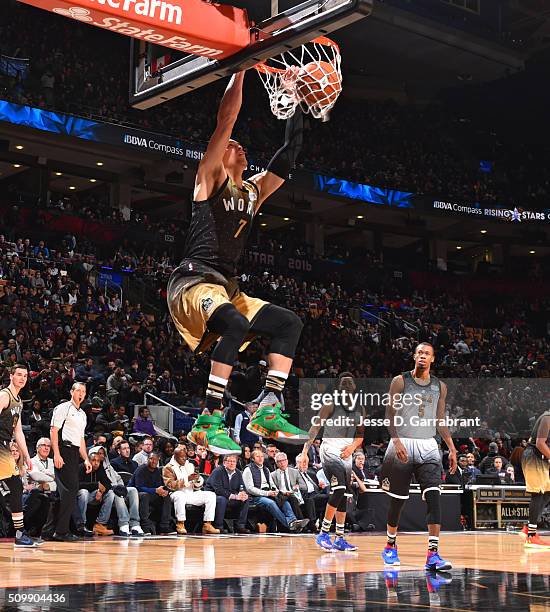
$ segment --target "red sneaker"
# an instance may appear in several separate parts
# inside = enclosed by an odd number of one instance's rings
[[[527,540],[528,536],[528,529],[527,525],[523,525],[525,526],[518,532],[518,534],[522,539]]]
[[[537,533],[536,535],[532,536],[527,539],[525,543],[525,547],[530,548],[546,549],[550,550],[550,540],[545,540],[540,537]]]

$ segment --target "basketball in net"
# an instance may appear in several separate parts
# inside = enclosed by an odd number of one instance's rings
[[[299,101],[303,102],[309,107],[315,106],[321,110],[328,106],[332,107],[336,101],[342,89],[341,77],[333,64],[325,61],[307,63],[297,75],[295,83],[295,90]]]
[[[280,119],[286,119],[292,116],[299,105],[303,111],[323,120],[327,120],[329,112],[333,107],[342,90],[341,57],[338,45],[333,41],[325,37],[319,37],[293,51],[287,51],[256,65],[256,69],[269,96],[270,107],[274,115]]]

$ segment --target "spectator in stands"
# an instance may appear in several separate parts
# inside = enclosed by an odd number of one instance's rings
[[[488,468],[485,473],[498,475],[500,479],[502,484],[512,484],[514,480],[513,479],[514,474],[512,465],[512,471],[508,471],[507,467],[504,466],[504,460],[501,456],[497,456],[493,458],[493,465]]]
[[[482,472],[475,466],[476,460],[474,453],[468,453],[466,456],[467,461],[467,465],[466,469],[469,474],[469,480],[474,483],[477,476]]]
[[[114,499],[114,495],[110,481],[105,472],[100,455],[96,451],[89,455],[92,471],[87,474],[83,463],[79,467],[79,487],[76,506],[73,512],[73,518],[78,536],[86,538],[95,535],[105,536],[113,535],[113,531],[106,527],[109,520]],[[86,528],[88,505],[99,505],[100,509],[92,532]]]
[[[247,430],[247,426],[252,418],[258,407],[258,404],[251,402],[247,402],[245,405],[245,410],[237,415],[235,419],[234,430],[235,433],[234,438],[237,444],[251,447],[259,440],[259,436]]]
[[[28,481],[32,488],[23,495],[23,503],[25,526],[31,536],[39,536],[43,525],[48,515],[51,496],[57,489],[55,478],[53,459],[49,457],[51,449],[51,443],[49,438],[43,437],[38,440],[36,446],[36,454],[31,460],[33,469],[28,472]]]
[[[137,489],[132,486],[126,487],[124,481],[119,473],[112,466],[103,447],[93,447],[90,452],[96,452],[99,456],[106,474],[109,479],[111,485],[111,489],[114,495],[113,500],[117,514],[118,519],[119,535],[128,537],[131,535],[138,536],[145,535],[140,525],[139,508],[139,497]]]
[[[275,444],[271,444],[273,443],[267,445],[266,451],[267,455],[265,463],[270,472],[274,472],[277,468],[276,462],[275,460],[275,456],[279,451]]]
[[[133,457],[133,461],[137,463],[138,466],[147,464],[150,456],[153,451],[153,439],[149,437],[145,437],[143,440],[142,449],[137,453]]]
[[[133,475],[138,466],[137,462],[130,458],[130,453],[131,451],[129,441],[123,440],[118,447],[118,457],[112,460],[111,465],[117,472],[128,475]],[[129,478],[125,481],[128,482]]]
[[[243,472],[243,479],[247,493],[250,497],[250,507],[256,507],[267,511],[277,522],[283,529],[293,532],[301,531],[309,522],[306,518],[298,521],[288,501],[279,497],[279,493],[272,479],[271,473],[264,464],[264,455],[262,451],[256,450],[252,454],[252,460],[250,464]]]
[[[164,466],[168,464],[172,458],[175,448],[173,441],[170,439],[163,439],[159,444],[159,457],[160,465]]]
[[[479,466],[481,473],[488,473],[488,470],[494,467],[494,459],[498,456],[498,446],[496,442],[491,442],[489,445],[489,451],[487,455],[481,462]],[[507,460],[503,460],[503,463],[508,464]]]
[[[130,420],[126,413],[126,407],[122,404],[116,408],[115,413],[119,426],[119,428],[115,431],[120,431],[124,437],[128,435],[129,430],[130,426]]]
[[[106,388],[107,398],[113,405],[117,405],[121,402],[125,401],[125,392],[129,385],[129,379],[124,374],[123,368],[118,365],[114,369],[113,373],[108,376],[106,384]]]
[[[200,491],[205,481],[195,470],[194,466],[187,461],[187,450],[185,445],[179,445],[175,450],[170,461],[163,469],[163,476],[164,484],[170,492],[170,499],[174,505],[177,523],[176,530],[179,535],[183,535],[187,533],[185,525],[186,515],[186,505],[204,506],[204,515],[202,533],[207,534],[219,534],[220,530],[215,528],[212,523],[215,517],[216,501],[216,495],[211,491]]]
[[[299,484],[302,495],[304,501],[303,514],[309,521],[308,529],[312,532],[316,532],[317,528],[316,524],[320,517],[324,516],[325,507],[328,499],[327,490],[323,493],[316,476],[314,472],[310,474],[307,467],[307,463],[300,453],[296,458],[296,464],[299,474]]]
[[[31,444],[36,444],[39,439],[49,434],[50,422],[48,418],[42,413],[42,403],[38,400],[34,400],[32,403],[32,410],[27,420],[27,423],[31,428],[29,436],[29,440]]]
[[[157,389],[161,394],[174,395],[177,393],[175,385],[172,378],[169,370],[165,369],[162,374],[157,380],[156,383]]]
[[[224,519],[230,516],[238,516],[235,532],[239,534],[250,534],[250,530],[246,527],[249,505],[249,498],[246,492],[241,472],[237,467],[237,455],[226,455],[223,459],[223,465],[214,469],[205,486],[205,490],[214,492],[216,496],[216,508],[214,526],[222,532],[224,528]]]
[[[103,431],[107,433],[110,433],[114,431],[120,431],[124,428],[118,418],[117,410],[111,403],[107,403],[96,417],[95,424],[96,427],[102,427]]]
[[[521,464],[521,459],[525,448],[521,445],[515,447],[510,457],[510,464],[514,469],[514,480],[516,484],[525,484],[525,480],[522,469]]]
[[[309,465],[317,471],[321,468],[320,449],[321,439],[315,439],[311,447],[309,448],[308,453]]]
[[[238,460],[238,469],[242,472],[245,468],[250,463],[251,457],[251,449],[248,445],[244,445],[240,456]]]
[[[273,481],[280,493],[289,503],[297,519],[304,519],[301,506],[304,502],[300,488],[300,480],[299,473],[297,469],[289,466],[288,456],[282,452],[278,452],[274,457],[277,468],[271,475]]]
[[[196,445],[195,450],[195,456],[189,459],[196,465],[198,472],[202,474],[209,475],[212,471],[212,465],[209,458],[209,454],[205,447],[201,445]]]
[[[145,534],[156,534],[157,530],[153,519],[154,513],[160,514],[160,534],[171,534],[171,504],[169,495],[169,491],[163,482],[162,474],[159,468],[159,457],[157,452],[151,452],[149,456],[146,464],[138,466],[129,484],[137,489],[139,494],[140,522],[142,528]]]
[[[445,476],[445,484],[453,484],[461,486],[463,489],[472,479],[473,473],[468,468],[468,458],[464,455],[460,455],[458,458],[458,463],[456,471],[453,475],[447,469]]]
[[[154,422],[150,418],[150,412],[147,406],[140,407],[138,412],[138,416],[135,420],[133,428],[133,432],[138,432],[147,434],[153,437],[157,434],[154,427]]]

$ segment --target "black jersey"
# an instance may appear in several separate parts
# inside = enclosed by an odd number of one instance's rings
[[[193,202],[192,217],[184,251],[185,260],[194,260],[205,264],[227,276],[235,274],[235,269],[241,258],[249,235],[259,194],[257,186],[251,182],[244,181],[241,189],[228,176],[220,188],[209,200],[198,202]]]
[[[23,405],[22,400],[13,395],[9,388],[3,388],[0,392],[6,393],[9,397],[9,405],[0,412],[0,442],[5,445],[11,441],[13,437],[15,428],[20,417]]]

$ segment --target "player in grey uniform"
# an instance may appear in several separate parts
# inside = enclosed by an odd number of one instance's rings
[[[537,533],[537,526],[545,507],[550,501],[550,411],[546,411],[538,417],[534,425],[526,448],[522,456],[522,470],[525,476],[526,490],[531,493],[529,508],[529,522],[519,534],[526,538],[525,545],[528,548],[550,549],[550,541],[542,539]]]
[[[447,386],[430,373],[430,368],[435,359],[434,347],[428,343],[421,343],[416,347],[414,355],[415,367],[412,372],[406,372],[393,379],[390,388],[391,403],[388,408],[389,428],[391,439],[385,455],[381,473],[382,488],[390,497],[387,524],[387,544],[382,554],[385,564],[389,566],[400,566],[400,561],[397,553],[396,538],[400,515],[405,501],[409,496],[409,487],[413,473],[420,486],[423,498],[427,504],[427,521],[429,533],[428,551],[425,570],[442,571],[451,569],[453,565],[439,557],[438,550],[441,518],[440,499],[440,486],[443,469],[437,443],[434,437],[437,430],[449,449],[450,473],[455,473],[457,465],[457,455],[449,430],[444,424]]]
[[[364,427],[360,422],[360,413],[351,412],[341,403],[330,403],[321,408],[318,421],[311,426],[302,454],[307,463],[308,451],[323,426],[323,438],[320,450],[320,457],[324,472],[330,484],[330,494],[320,532],[315,541],[325,551],[354,551],[358,548],[345,541],[344,534],[347,501],[352,495],[351,489],[352,457],[355,450],[361,446],[363,441]],[[339,375],[336,390],[354,394],[356,387],[352,373],[344,372]],[[333,543],[329,534],[334,517],[336,517],[336,537]]]

